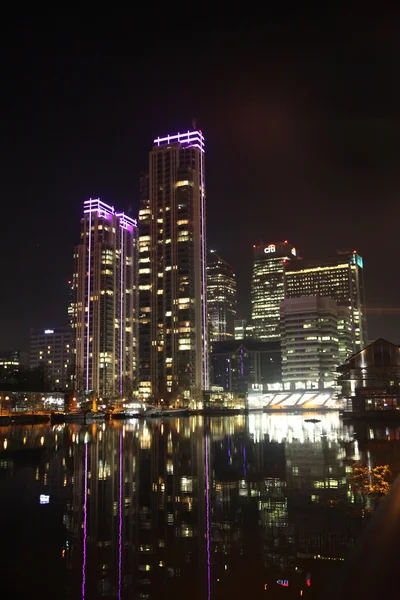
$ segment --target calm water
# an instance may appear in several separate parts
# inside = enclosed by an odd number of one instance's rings
[[[343,426],[337,414],[311,415],[321,420],[317,424],[306,423],[303,416],[254,414],[249,416],[139,420],[106,424],[20,427],[0,427],[1,589],[3,598],[63,598],[73,600],[99,598],[138,599],[179,598],[204,599],[294,597],[320,597],[321,590],[343,565],[343,559],[366,522],[359,497],[354,496],[349,480],[355,460],[370,465],[389,463],[395,476],[400,470],[400,429]]]

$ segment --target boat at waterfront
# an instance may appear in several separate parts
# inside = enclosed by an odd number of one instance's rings
[[[51,414],[51,423],[63,423],[67,422],[82,423],[86,423],[96,421],[104,421],[106,417],[106,413],[99,411],[77,411],[73,412],[55,412]]]
[[[167,408],[162,411],[162,416],[171,417],[188,416],[191,414],[190,413],[189,409],[185,408]]]
[[[144,417],[148,417],[155,418],[164,416],[166,415],[163,415],[164,411],[163,411],[162,407],[155,406],[153,407],[149,407],[142,411],[139,416]]]
[[[30,413],[27,412],[23,413],[12,413],[9,415],[0,415],[0,426],[17,425],[31,425],[47,423],[50,419],[50,414],[44,414]]]

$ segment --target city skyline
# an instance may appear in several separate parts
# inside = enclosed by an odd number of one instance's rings
[[[193,46],[188,54],[174,53],[181,41],[168,39],[172,64],[167,68],[160,58],[163,38],[147,52],[132,55],[97,39],[92,48],[92,40],[75,31],[74,41],[62,38],[47,52],[27,34],[10,35],[10,53],[4,73],[2,168],[1,187],[4,223],[13,223],[16,205],[23,216],[16,235],[15,227],[4,227],[0,241],[6,287],[0,301],[1,348],[28,348],[30,328],[60,327],[67,324],[68,283],[73,269],[71,258],[82,201],[95,196],[137,218],[140,172],[146,168],[149,140],[172,131],[191,129],[194,116],[207,139],[207,217],[208,243],[230,263],[237,276],[240,312],[249,317],[252,244],[288,238],[306,259],[332,255],[338,250],[356,250],[365,260],[365,286],[369,339],[380,337],[400,343],[399,284],[396,269],[399,176],[397,167],[400,159],[397,128],[399,87],[395,78],[391,47],[393,27],[388,20],[347,17],[341,29],[327,32],[324,27],[281,16],[263,27],[245,26],[227,29],[208,29],[200,51]],[[138,49],[145,38],[144,32],[135,39]],[[189,78],[194,63],[200,77]],[[142,82],[141,93],[137,95],[137,80]]]

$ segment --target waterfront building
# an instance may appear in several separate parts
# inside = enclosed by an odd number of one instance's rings
[[[341,388],[341,397],[344,402],[345,412],[361,415],[379,411],[400,411],[400,346],[399,346],[381,338],[376,340],[355,354],[348,358],[344,364],[340,365],[338,369],[339,375],[338,382]]]
[[[206,268],[207,264],[206,250],[205,179],[204,159],[205,141],[202,132],[198,130],[157,138],[150,153],[148,177],[142,177],[141,202],[139,214],[140,235],[139,240],[139,306],[140,372],[139,390],[143,397],[151,397],[156,401],[170,403],[179,399],[187,401],[208,387]]]
[[[280,334],[279,330],[280,318],[280,303],[285,297],[284,276],[285,266],[296,258],[297,250],[285,240],[284,242],[275,244],[253,246],[254,258],[251,293],[252,317],[254,328],[253,334],[254,338],[262,340],[279,340]]]
[[[210,335],[210,342],[224,341],[234,338],[234,322],[237,310],[237,300],[236,277],[229,263],[213,250],[208,251],[207,270],[207,308],[210,327],[209,331]]]
[[[71,390],[73,385],[73,365],[74,361],[73,346],[73,337],[71,327],[62,327],[64,328],[31,329],[30,336],[30,342],[29,365],[31,370],[42,369],[45,380],[52,391],[62,391]]]
[[[349,335],[351,339],[351,354],[360,350],[367,344],[367,336],[363,276],[363,258],[354,251],[352,252],[340,253],[324,259],[302,259],[286,264],[285,273],[285,298],[293,298],[307,296],[320,296],[333,298],[339,306],[348,309],[348,313],[341,312],[341,326],[339,333],[340,356],[342,361],[349,357]]]
[[[264,341],[247,339],[242,341],[234,340],[214,343],[210,355],[210,369],[212,376],[212,385],[235,394],[246,395],[250,384],[270,384],[281,383],[281,350],[279,341]]]
[[[336,301],[331,298],[310,296],[283,300],[281,304],[281,318],[280,323],[282,354],[282,382],[285,390],[301,390],[334,388],[336,384],[336,370],[340,362],[339,355],[338,320]]]
[[[75,267],[72,283],[74,295],[73,310],[70,312],[75,341],[75,368],[76,386],[78,390],[94,391],[100,397],[107,399],[130,396],[136,384],[138,352],[137,345],[137,224],[135,220],[98,199],[91,199],[84,202],[84,214],[81,220],[81,240],[74,253]]]

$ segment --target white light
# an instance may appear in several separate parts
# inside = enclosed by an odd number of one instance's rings
[[[54,330],[48,329],[47,329],[43,332],[46,334],[53,334],[54,332]]]
[[[41,494],[39,500],[41,505],[42,504],[49,504],[50,498],[50,496],[48,495]]]

